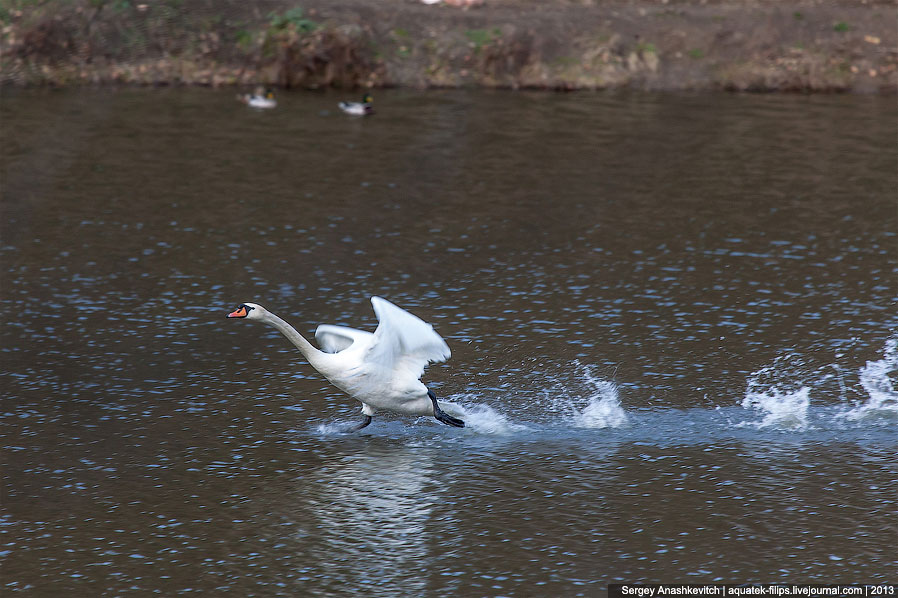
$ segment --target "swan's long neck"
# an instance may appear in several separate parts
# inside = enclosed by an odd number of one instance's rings
[[[316,348],[288,323],[276,315],[270,312],[266,312],[263,320],[278,330],[299,349],[310,363],[316,367],[319,362],[319,357],[326,354]]]

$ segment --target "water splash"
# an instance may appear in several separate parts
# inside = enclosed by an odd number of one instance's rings
[[[484,397],[481,393],[459,394],[452,396],[462,404],[440,401],[440,405],[447,413],[465,420],[467,428],[476,433],[487,434],[510,434],[522,431],[553,429],[559,426],[578,428],[619,428],[629,424],[629,416],[621,405],[616,384],[594,374],[592,366],[584,365],[575,360],[573,378],[569,368],[565,373],[547,374],[544,369],[533,374],[536,378],[534,386],[538,387],[526,402],[515,403],[513,415],[526,417],[527,412],[534,418],[526,423],[515,421],[505,414],[481,402]]]
[[[803,430],[807,428],[810,388],[802,387],[796,391],[784,392],[772,386],[764,392],[748,392],[742,403],[743,408],[754,408],[764,414],[763,420],[755,422],[744,422],[740,425],[752,425],[758,428],[775,428],[791,430]]]
[[[572,382],[558,383],[544,392],[545,406],[551,413],[563,412],[562,418],[564,422],[577,428],[618,428],[628,424],[629,418],[620,401],[617,385],[594,374],[593,367],[574,361],[578,377]]]
[[[810,403],[810,388],[803,383],[805,364],[796,354],[787,354],[776,359],[772,365],[753,372],[749,377],[745,396],[741,404],[745,409],[755,409],[765,415],[760,421],[750,422],[743,422],[740,426],[750,425],[760,429],[771,428],[790,430],[805,430],[808,425],[808,411]]]
[[[481,434],[494,434],[499,435],[508,434],[527,429],[525,425],[512,422],[507,416],[487,405],[479,403],[468,406],[441,402],[441,407],[447,412],[465,421],[466,429]]]
[[[603,380],[595,380],[596,393],[588,397],[586,406],[574,418],[574,426],[584,428],[618,428],[626,425],[629,419],[620,402],[616,385],[612,382]]]
[[[344,435],[352,432],[354,427],[357,426],[358,422],[340,421],[332,421],[318,424],[315,428],[317,433],[323,436]]]
[[[850,421],[864,421],[879,420],[894,421],[898,420],[898,395],[889,376],[891,372],[898,370],[898,337],[887,339],[885,346],[883,359],[874,361],[867,361],[865,366],[860,369],[859,375],[861,384],[868,396],[868,401],[840,415]]]

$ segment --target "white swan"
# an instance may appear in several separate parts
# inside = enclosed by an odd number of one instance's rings
[[[358,430],[368,425],[377,410],[385,410],[404,414],[434,416],[439,422],[458,427],[465,427],[464,422],[446,413],[441,408],[435,395],[419,380],[428,362],[442,362],[451,356],[450,348],[431,326],[410,313],[377,296],[370,299],[379,323],[374,333],[333,325],[321,325],[316,329],[315,338],[323,350],[317,349],[284,320],[255,303],[243,303],[226,317],[262,321],[276,328],[301,351],[311,365],[337,387],[362,403],[363,422],[351,430]]]

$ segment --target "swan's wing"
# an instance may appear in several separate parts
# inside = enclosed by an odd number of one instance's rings
[[[442,362],[451,356],[450,349],[443,339],[434,331],[433,327],[412,314],[379,297],[372,297],[372,304],[379,323],[365,357],[366,361],[385,371],[395,372],[400,369],[404,375],[413,375],[416,381],[422,375],[425,367],[430,362]]]
[[[316,341],[323,351],[330,353],[337,353],[346,349],[356,342],[365,341],[370,341],[374,335],[372,333],[347,327],[332,325],[320,325],[316,330],[315,335]]]

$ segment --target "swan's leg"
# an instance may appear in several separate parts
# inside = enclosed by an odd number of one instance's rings
[[[433,404],[434,417],[441,422],[448,425],[461,428],[465,427],[465,422],[446,413],[438,405],[437,398],[432,391],[428,390],[428,395]]]
[[[364,428],[369,425],[372,421],[372,416],[375,414],[376,410],[372,407],[366,403],[362,403],[362,407],[363,421],[357,425],[351,427],[346,430],[348,432],[355,432],[360,430]]]
[[[369,415],[364,415],[364,418],[362,422],[354,426],[349,427],[345,432],[355,432],[360,430],[364,428],[369,425],[372,421],[372,417]]]

